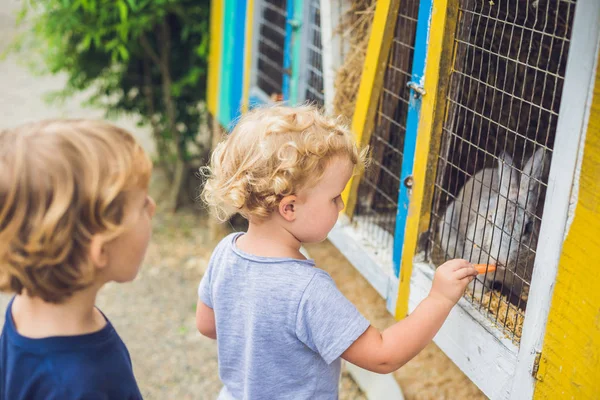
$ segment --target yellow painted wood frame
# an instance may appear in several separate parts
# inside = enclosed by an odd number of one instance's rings
[[[395,26],[398,16],[398,11],[400,0],[378,0],[376,7],[364,65],[352,122],[352,127],[357,143],[362,147],[368,145],[374,124],[376,109],[382,86]],[[360,175],[351,179],[342,194],[342,199],[346,205],[345,212],[351,218],[353,214],[360,180]]]
[[[540,359],[534,395],[534,399],[596,399],[600,397],[600,291],[597,286],[600,281],[600,269],[596,266],[600,255],[600,75],[597,69],[588,127],[584,144],[578,191],[578,197],[572,224],[565,240],[558,267],[558,271]]]
[[[217,116],[218,98],[218,89],[221,65],[223,13],[223,0],[212,0],[210,14],[210,49],[208,63],[207,101],[207,106],[208,110],[213,116]]]
[[[245,36],[244,53],[244,73],[243,82],[242,105],[242,113],[246,113],[249,108],[249,100],[250,78],[252,66],[252,53],[254,14],[254,0],[247,0]]]
[[[424,87],[426,94],[422,99],[413,170],[414,183],[410,199],[405,232],[405,238],[400,268],[399,285],[395,316],[398,320],[403,318],[407,315],[413,259],[417,251],[417,246],[420,235],[428,230],[430,219],[430,207],[432,200],[438,155],[445,113],[445,94],[447,93],[451,69],[455,56],[453,52],[453,43],[458,15],[458,0],[435,0],[433,4],[424,81]]]

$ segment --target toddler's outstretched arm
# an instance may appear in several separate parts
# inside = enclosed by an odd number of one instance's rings
[[[342,358],[356,365],[368,370],[379,373],[389,373],[398,369],[414,357],[430,342],[441,327],[452,308],[460,298],[469,282],[477,275],[477,271],[467,261],[456,259],[447,262],[439,267],[435,274],[432,288],[429,294],[408,317],[388,328],[382,334],[371,325],[342,355]]]

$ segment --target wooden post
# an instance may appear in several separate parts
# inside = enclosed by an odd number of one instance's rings
[[[386,64],[391,46],[400,0],[379,0],[377,3],[360,85],[352,124],[352,128],[357,141],[362,148],[369,143],[376,113],[377,102],[379,98],[383,82]],[[353,214],[359,185],[360,177],[353,177],[350,181],[342,194],[342,199],[346,205],[345,212],[351,218]]]
[[[402,319],[407,315],[410,289],[410,280],[413,268],[413,259],[417,249],[417,245],[420,234],[427,230],[429,223],[429,206],[432,200],[437,162],[436,158],[439,150],[439,144],[444,120],[445,102],[452,62],[453,39],[455,35],[458,6],[457,0],[440,0],[433,2],[427,59],[425,68],[424,87],[426,94],[422,100],[419,125],[416,141],[413,171],[413,185],[406,223],[402,255],[400,262],[400,268],[398,298],[396,304],[396,319]]]

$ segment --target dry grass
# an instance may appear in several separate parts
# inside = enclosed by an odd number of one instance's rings
[[[338,70],[336,75],[335,84],[336,96],[334,100],[334,109],[336,114],[344,116],[347,120],[351,120],[353,116],[358,91],[361,79],[376,4],[376,0],[356,0],[343,17],[341,23],[337,29],[339,35],[341,35],[344,46],[348,50],[344,55],[344,63]]]
[[[476,298],[472,298],[474,303],[483,305],[489,318],[502,329],[505,333],[515,344],[519,344],[522,336],[522,332],[525,313],[524,311],[508,301],[508,299],[497,291],[489,291],[482,296],[481,301]]]

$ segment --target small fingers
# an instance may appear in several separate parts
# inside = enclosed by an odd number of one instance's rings
[[[453,266],[452,270],[455,271],[456,271],[470,267],[472,267],[471,262],[470,264],[467,260],[461,259],[456,259]]]
[[[456,276],[459,280],[468,277],[472,278],[471,281],[478,274],[476,269],[471,266],[467,266],[460,269],[455,272]]]

